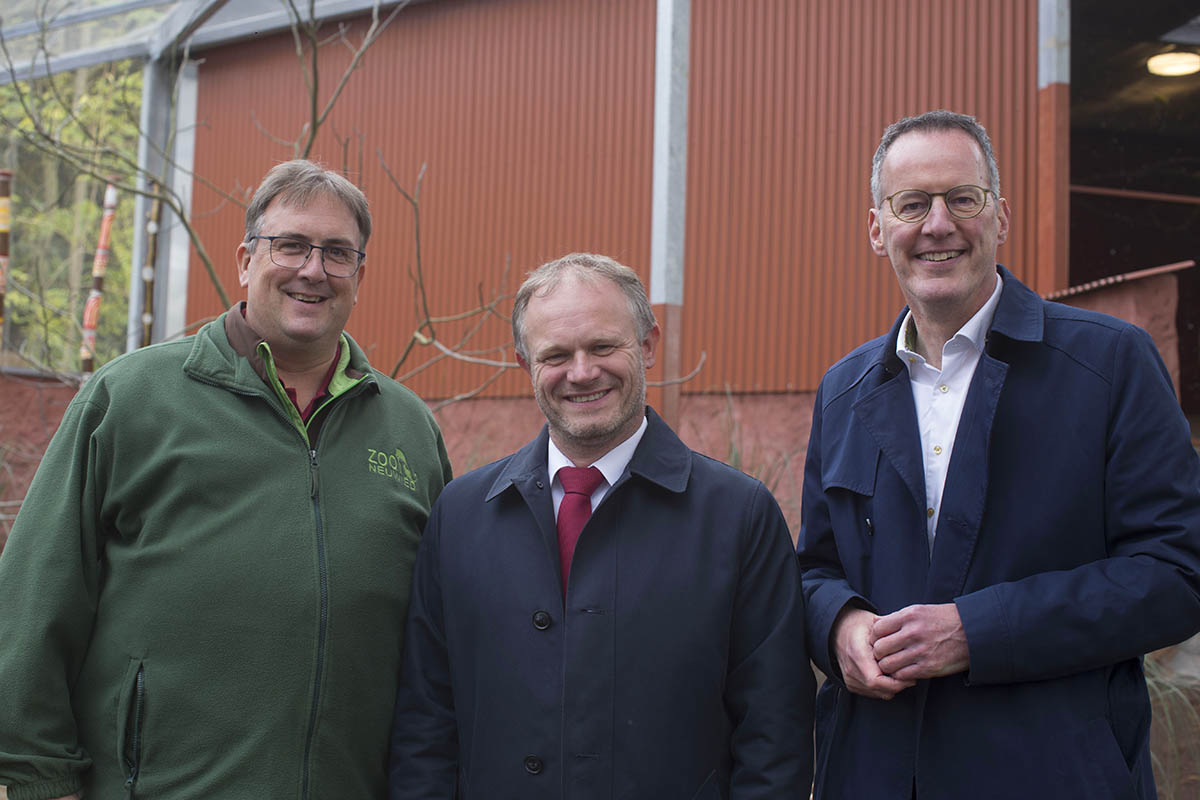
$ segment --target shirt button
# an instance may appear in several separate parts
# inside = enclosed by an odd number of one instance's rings
[[[932,507],[928,507],[930,508],[927,508],[927,517],[931,519],[934,515],[934,510]]]
[[[936,445],[933,447],[933,451],[935,455],[940,455],[942,452],[942,448],[940,445]]]
[[[532,775],[540,774],[544,768],[543,760],[535,755],[527,755],[524,760],[524,767],[527,772]]]
[[[948,391],[948,386],[944,384],[942,384],[939,388],[939,390],[943,393],[947,393]]]
[[[543,610],[537,610],[532,616],[532,621],[535,628],[540,631],[546,630],[551,626],[552,618],[550,614]]]

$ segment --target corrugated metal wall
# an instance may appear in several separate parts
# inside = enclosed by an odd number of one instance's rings
[[[866,235],[868,162],[883,126],[899,116],[943,105],[978,115],[990,129],[1000,158],[1002,183],[1014,209],[1013,234],[1001,257],[1021,276],[1033,268],[1036,145],[1036,0],[809,0],[759,0],[747,3],[694,0],[692,14],[689,159],[683,359],[685,371],[706,351],[709,363],[684,391],[783,391],[812,389],[833,359],[886,327],[902,303],[887,263],[869,252]],[[408,190],[422,161],[429,165],[422,191],[422,255],[434,315],[458,313],[497,288],[513,291],[525,271],[568,250],[597,250],[617,257],[648,278],[655,0],[438,0],[404,10],[353,77],[313,155],[332,165],[345,165],[372,199],[376,227],[363,294],[349,328],[380,368],[390,370],[416,320],[411,279],[414,249],[411,213],[378,164],[377,149]],[[304,117],[304,87],[289,35],[206,51],[200,73],[196,171],[218,187],[247,187],[292,150],[269,137],[295,138]],[[198,184],[194,210],[201,233],[217,254],[227,288],[237,294],[232,254],[242,230],[239,209]],[[492,373],[488,367],[443,363],[407,382],[425,396],[444,396],[475,387]],[[189,320],[220,311],[198,262],[189,283]],[[347,59],[342,47],[323,49],[325,87],[330,87]],[[467,348],[509,341],[505,323],[494,318]],[[492,386],[490,393],[528,394],[527,379],[515,372]],[[452,323],[441,334],[451,343],[466,330]]]
[[[697,2],[694,7],[690,119],[685,361],[702,346],[713,356],[702,387],[719,390],[724,382],[741,391],[812,390],[826,367],[854,346],[884,331],[903,303],[888,262],[873,255],[867,244],[870,160],[884,126],[902,116],[942,106],[977,115],[989,129],[1000,160],[1002,188],[1014,207],[1013,234],[1000,256],[1022,276],[1032,268],[1035,239],[1034,192],[1037,39],[1035,1],[963,2],[959,0],[785,0],[749,3]]]
[[[331,166],[345,164],[371,200],[375,226],[360,301],[348,328],[380,368],[390,372],[417,320],[411,270],[416,264],[411,208],[388,181],[378,154],[410,193],[422,162],[428,167],[421,189],[421,248],[431,312],[450,317],[500,289],[512,293],[526,270],[572,249],[595,249],[648,270],[654,26],[654,5],[640,0],[449,2],[417,4],[405,10],[379,40],[351,81],[313,155]],[[254,119],[275,136],[295,137],[304,118],[305,93],[290,36],[278,36],[206,52],[200,72],[196,169],[219,186],[253,184],[271,163],[291,157],[291,151],[256,130]],[[494,373],[489,367],[447,362],[407,382],[424,396],[442,396],[474,387]],[[195,193],[202,232],[210,241],[226,242],[231,255],[242,230],[233,208],[205,219],[205,210],[220,203],[212,192],[201,188]],[[189,318],[213,313],[218,305],[202,271],[194,266],[189,291]],[[512,341],[506,322],[492,317],[466,349]],[[321,52],[330,61],[323,85],[330,86],[347,60],[343,47],[331,46]],[[492,388],[510,394],[528,394],[528,378],[516,371]],[[461,323],[442,326],[438,333],[450,345],[468,329]],[[433,356],[428,349],[419,349],[402,371]],[[237,287],[230,255],[226,283]],[[477,353],[484,358],[512,357],[510,347],[506,353]]]

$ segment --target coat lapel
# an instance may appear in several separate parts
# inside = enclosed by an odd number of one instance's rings
[[[992,427],[1008,366],[985,353],[981,357],[966,398],[955,439],[942,499],[924,602],[935,603],[951,602],[961,592],[980,533],[987,495],[989,474],[988,465]]]
[[[983,526],[989,479],[990,447],[993,425],[1008,371],[1008,364],[996,356],[999,341],[1032,342],[1043,339],[1044,325],[1043,301],[1002,266],[997,265],[1003,284],[1002,294],[993,319],[984,352],[977,367],[963,409],[949,466],[926,589],[925,602],[936,603],[949,602],[962,593]]]
[[[547,464],[549,430],[545,425],[538,436],[511,457],[490,488],[486,497],[486,502],[498,502],[498,498],[508,491],[515,491],[521,496],[536,524],[544,549],[547,567],[554,579],[561,584],[561,572],[557,534]]]

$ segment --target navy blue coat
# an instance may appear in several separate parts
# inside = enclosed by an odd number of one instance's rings
[[[799,548],[813,657],[829,679],[818,693],[817,798],[908,798],[915,778],[918,798],[1154,798],[1148,741],[1150,709],[1140,655],[1184,639],[1200,630],[1200,466],[1162,361],[1146,332],[1114,318],[1043,301],[1001,267],[1004,289],[959,424],[931,556],[927,545],[921,444],[908,375],[894,351],[902,314],[890,333],[853,351],[828,371],[817,394],[806,469]],[[884,615],[915,603],[951,603],[959,609],[971,653],[968,673],[920,682],[888,702],[853,695],[844,687],[832,653],[831,628],[838,611],[851,601]]]
[[[391,789],[392,799],[545,800],[808,798],[811,781],[813,677],[807,660],[799,573],[785,521],[766,487],[736,470],[689,450],[654,412],[648,409],[649,425],[627,469],[596,509],[579,538],[564,605],[547,459],[547,430],[516,454],[451,481],[435,505],[418,554],[406,641],[405,665],[392,742]]]

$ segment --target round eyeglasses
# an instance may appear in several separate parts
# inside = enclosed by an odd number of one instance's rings
[[[352,248],[340,245],[315,245],[303,240],[284,236],[269,236],[255,235],[250,240],[262,239],[269,242],[270,258],[275,265],[292,270],[299,270],[304,266],[314,250],[322,251],[322,268],[327,275],[335,277],[352,277],[359,269],[366,253]]]
[[[965,184],[953,187],[945,192],[932,193],[916,189],[901,190],[886,198],[894,216],[903,222],[914,223],[923,220],[930,212],[933,202],[933,198],[942,197],[949,213],[958,219],[969,219],[977,216],[984,210],[990,190],[976,185]]]

